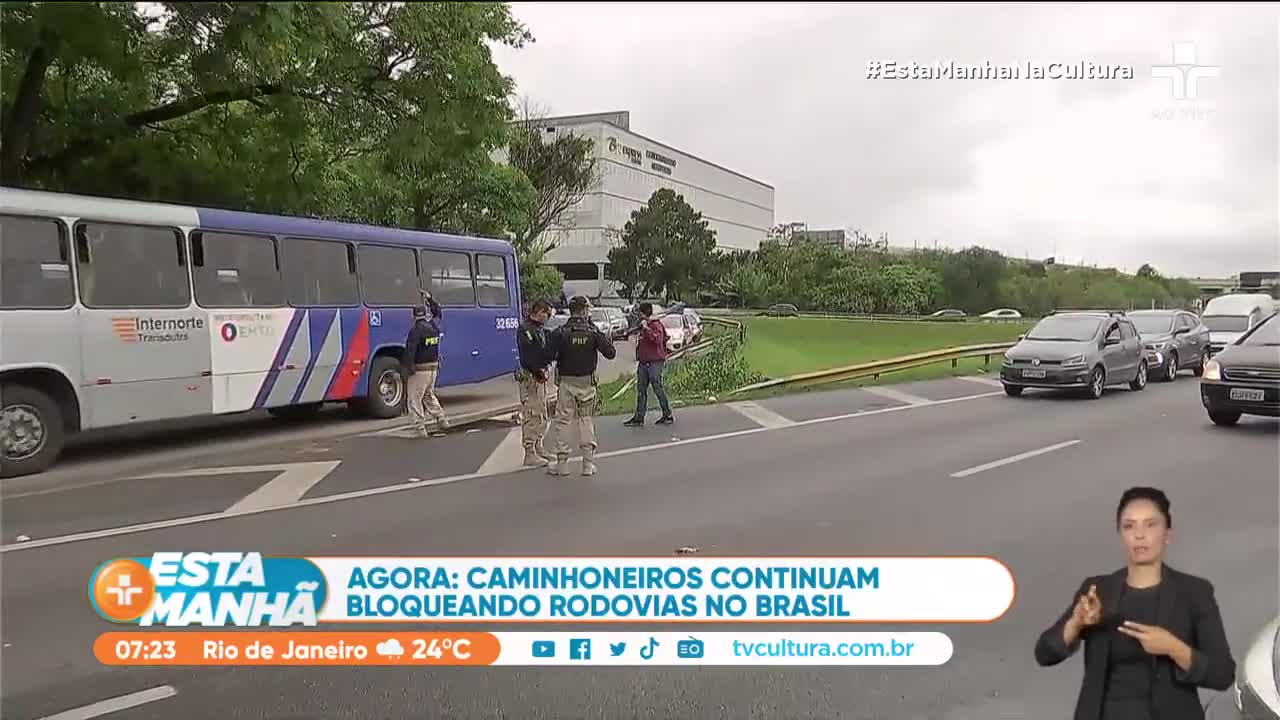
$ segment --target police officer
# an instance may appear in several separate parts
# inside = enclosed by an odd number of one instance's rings
[[[407,337],[402,362],[403,371],[406,377],[407,404],[412,423],[420,436],[428,437],[428,416],[435,421],[437,434],[442,434],[448,423],[444,412],[435,393],[439,369],[439,346],[442,334],[436,321],[442,314],[440,306],[435,302],[430,293],[424,291],[422,295],[424,304],[413,308],[414,324]]]
[[[525,452],[524,465],[532,467],[546,466],[552,461],[557,457],[544,448],[544,440],[548,427],[547,400],[547,383],[549,379],[549,366],[547,342],[547,335],[544,325],[554,312],[547,300],[534,301],[525,321],[518,330],[519,367],[516,372],[521,410],[522,441]]]
[[[548,475],[569,475],[567,464],[570,451],[568,436],[571,423],[576,420],[578,425],[580,445],[583,454],[582,474],[588,476],[596,474],[594,455],[597,447],[593,417],[596,411],[597,393],[596,369],[599,355],[611,360],[616,357],[616,349],[611,340],[594,326],[589,316],[591,306],[588,298],[576,296],[569,301],[570,317],[566,324],[552,333],[549,339],[548,358],[556,361],[558,392],[556,421],[557,457],[555,463],[548,467]]]

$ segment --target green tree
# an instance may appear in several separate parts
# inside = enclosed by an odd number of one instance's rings
[[[526,306],[539,299],[553,302],[557,300],[564,286],[564,277],[562,273],[552,266],[537,262],[526,256],[518,258],[518,270],[520,278],[521,297]]]
[[[553,226],[565,227],[573,225],[571,209],[599,186],[601,177],[593,138],[570,132],[556,132],[546,123],[545,114],[525,100],[520,120],[510,132],[507,153],[508,161],[529,179],[534,194],[531,202],[521,210],[519,223],[514,234],[513,242],[518,252],[539,258],[555,248],[555,243],[543,234]]]
[[[52,3],[5,3],[0,10],[0,112],[5,120],[0,142],[0,167],[8,184],[83,193],[203,204],[450,229],[493,228],[506,222],[492,220],[520,190],[519,180],[485,165],[481,159],[505,140],[512,83],[492,62],[490,43],[524,44],[531,36],[502,3]]]
[[[1138,270],[1136,274],[1137,278],[1159,278],[1160,276],[1157,270],[1151,264],[1143,264]]]
[[[609,260],[614,267],[614,277],[625,284],[632,281],[647,286],[647,290],[661,292],[665,301],[693,300],[693,290],[712,278],[712,258],[716,249],[715,234],[705,219],[686,202],[682,196],[664,187],[654,192],[645,206],[633,212],[622,233],[621,246],[610,249]]]

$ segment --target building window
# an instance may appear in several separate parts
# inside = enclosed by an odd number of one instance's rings
[[[62,224],[56,220],[9,216],[2,216],[0,220],[0,309],[66,309],[74,305],[74,291],[70,261],[70,247]]]

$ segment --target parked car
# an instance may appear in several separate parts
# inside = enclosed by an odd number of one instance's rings
[[[942,309],[930,314],[927,318],[939,320],[959,320],[968,316],[963,310],[955,309]]]
[[[1265,625],[1258,634],[1237,669],[1237,679],[1235,685],[1235,703],[1242,720],[1280,720],[1280,616]]]
[[[1006,352],[1002,365],[1001,378],[1006,394],[1017,397],[1027,388],[1079,389],[1092,399],[1101,398],[1106,386],[1127,383],[1132,390],[1140,391],[1146,388],[1148,367],[1143,346],[1131,321],[1120,313],[1069,312],[1051,315],[1043,319],[1012,348]]]
[[[981,315],[981,319],[1019,319],[1023,316],[1018,310],[1009,308],[1004,308],[1000,309],[995,309]]]
[[[794,304],[784,303],[779,303],[771,306],[763,313],[767,316],[776,317],[791,317],[799,315],[798,309]]]
[[[600,331],[612,339],[618,339],[625,336],[628,325],[626,318],[618,308],[608,307],[591,309],[591,320]]]
[[[683,313],[664,315],[661,319],[668,335],[667,346],[668,350],[672,352],[679,350],[686,346],[694,343],[693,332],[687,317]]]
[[[1246,334],[1217,354],[1207,363],[1201,378],[1201,392],[1202,402],[1211,420],[1217,425],[1234,426],[1243,415],[1280,417],[1280,320],[1273,314]]]
[[[1180,370],[1190,369],[1199,377],[1209,359],[1210,331],[1194,313],[1176,310],[1147,310],[1128,313],[1143,342],[1147,357],[1149,372],[1155,377],[1163,381],[1173,381]]]
[[[689,342],[694,343],[701,341],[704,336],[704,329],[699,315],[693,309],[686,309],[682,312],[688,324],[691,335]]]

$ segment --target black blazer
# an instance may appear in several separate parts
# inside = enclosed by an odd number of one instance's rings
[[[1191,669],[1185,673],[1168,657],[1153,658],[1153,716],[1162,720],[1204,720],[1205,714],[1198,695],[1198,688],[1226,691],[1234,682],[1235,668],[1212,584],[1203,578],[1177,571],[1165,565],[1159,590],[1157,623],[1193,648]],[[1078,647],[1067,648],[1062,639],[1063,629],[1079,596],[1096,584],[1102,605],[1102,621],[1081,634],[1084,645],[1084,676],[1074,716],[1074,720],[1099,720],[1102,714],[1112,633],[1126,619],[1119,617],[1119,603],[1126,580],[1126,569],[1111,574],[1087,578],[1073,596],[1066,612],[1050,627],[1042,633],[1035,647],[1035,658],[1041,667],[1057,665],[1072,656]]]

